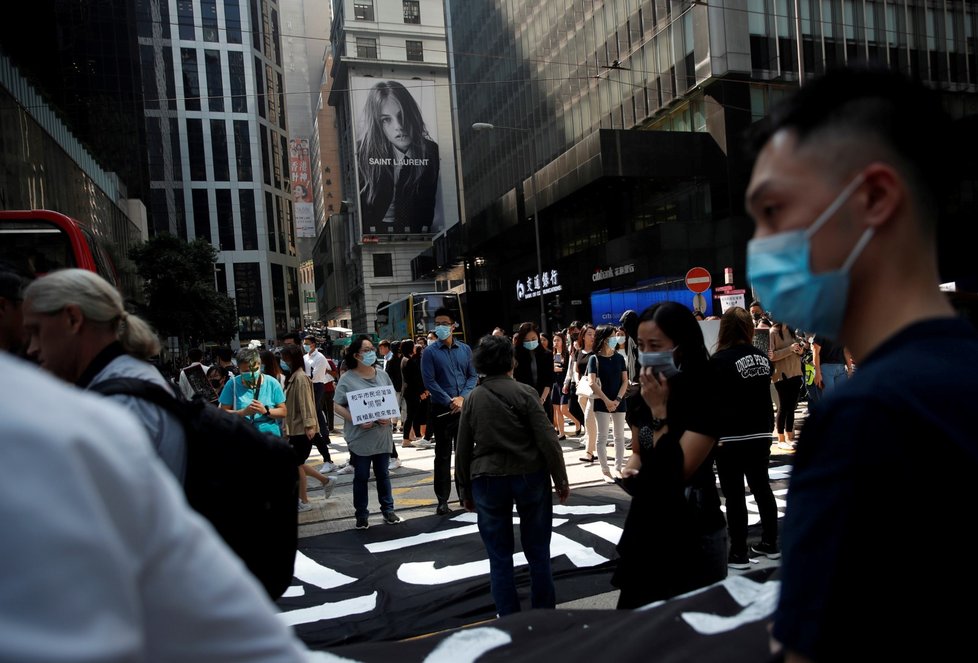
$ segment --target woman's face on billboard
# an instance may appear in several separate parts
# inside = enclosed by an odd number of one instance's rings
[[[382,127],[387,138],[393,145],[403,152],[407,151],[411,144],[410,129],[403,124],[403,114],[401,106],[394,97],[390,96],[384,102],[381,107],[381,113],[380,118]]]

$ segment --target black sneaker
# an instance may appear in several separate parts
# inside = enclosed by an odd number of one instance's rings
[[[450,509],[449,505],[445,502],[440,502],[436,510],[436,515],[447,515],[450,513]]]
[[[356,526],[355,524],[356,529],[368,529],[369,525],[367,518],[357,518],[356,521]]]
[[[402,522],[402,519],[393,511],[389,511],[385,513],[384,512],[383,517],[386,524],[391,525],[397,524]]]
[[[730,552],[728,559],[728,567],[737,570],[745,570],[750,568],[750,561],[746,552],[740,553]]]
[[[776,543],[772,544],[773,543],[759,542],[761,543],[754,544],[750,546],[751,552],[759,556],[763,556],[769,559],[779,559],[781,555],[778,545]]]

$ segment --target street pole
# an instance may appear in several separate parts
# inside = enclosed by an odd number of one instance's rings
[[[794,4],[796,39],[798,66],[798,73],[799,87],[804,86],[804,57],[802,31],[802,27],[800,13],[800,5],[799,0],[795,0]]]
[[[538,207],[538,191],[536,183],[536,141],[534,131],[524,128],[495,125],[488,123],[476,122],[471,125],[474,131],[502,129],[520,132],[529,134],[530,140],[531,157],[528,161],[531,172],[531,185],[533,189],[533,217],[534,233],[538,278],[542,278],[543,271],[542,267],[541,246],[539,232]],[[539,295],[540,315],[540,329],[542,333],[547,333],[547,323],[544,297],[542,288]],[[526,196],[524,187],[524,201]]]

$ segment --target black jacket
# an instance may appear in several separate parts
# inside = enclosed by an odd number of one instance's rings
[[[537,380],[533,381],[531,365],[531,351],[525,349],[521,344],[515,348],[515,356],[517,363],[513,376],[516,381],[533,387],[538,395],[542,395],[544,388],[552,388],[554,383],[553,358],[551,353],[539,346],[532,352],[536,359],[537,369]]]

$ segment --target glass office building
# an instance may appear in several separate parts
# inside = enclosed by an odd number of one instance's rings
[[[459,141],[464,223],[437,243],[424,267],[442,270],[464,259],[470,309],[491,310],[498,320],[539,319],[539,296],[545,297],[550,326],[592,317],[589,304],[594,294],[631,288],[667,289],[692,266],[706,267],[718,284],[730,268],[734,285],[744,286],[744,248],[753,228],[743,212],[742,198],[750,167],[740,147],[744,131],[799,82],[799,60],[803,77],[815,76],[835,66],[871,61],[904,71],[945,92],[949,109],[959,117],[975,114],[978,73],[975,38],[978,10],[972,3],[864,0],[733,0],[706,3],[683,0],[448,0],[446,18]],[[556,272],[559,289],[526,286]],[[537,267],[533,212],[538,213],[541,261]],[[495,129],[473,131],[473,123],[490,123]]]

